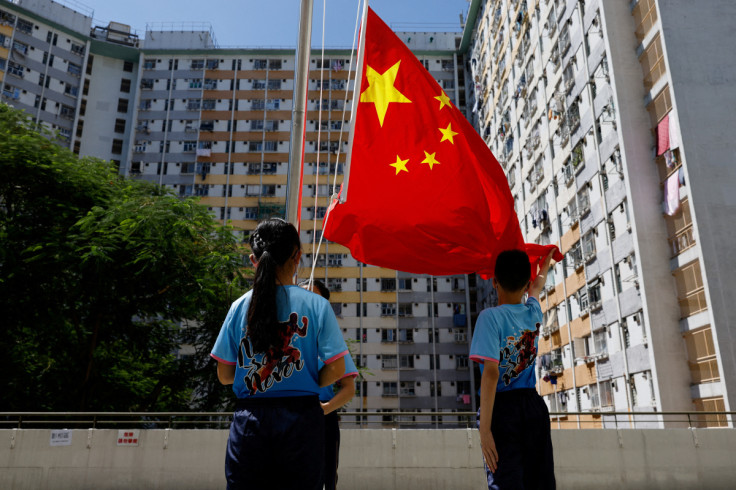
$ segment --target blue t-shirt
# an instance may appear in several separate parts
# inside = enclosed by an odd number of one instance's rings
[[[210,355],[220,362],[236,366],[233,390],[238,398],[300,396],[320,393],[321,389],[318,384],[319,359],[328,364],[349,353],[330,303],[320,296],[294,285],[277,287],[277,314],[282,344],[266,353],[254,353],[249,340],[245,335],[247,313],[252,292],[251,290],[232,304]]]
[[[538,338],[543,318],[541,307],[537,299],[530,297],[525,304],[507,304],[483,310],[478,317],[471,344],[470,359],[480,363],[495,362],[499,364],[499,378],[497,386],[498,392],[522,388],[535,388],[536,382],[534,363],[537,353]]]
[[[343,379],[348,377],[352,377],[354,378],[358,376],[358,372],[350,354],[344,355],[345,367],[345,371],[343,375],[340,379]],[[320,389],[319,398],[320,402],[327,402],[331,400],[335,394],[334,387],[332,384],[331,386],[327,386]],[[320,359],[319,364],[320,370],[324,364]]]

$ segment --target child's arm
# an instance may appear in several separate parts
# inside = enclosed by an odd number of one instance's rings
[[[550,267],[550,263],[554,254],[555,250],[549,251],[549,253],[540,266],[539,272],[537,276],[531,284],[528,291],[529,297],[533,297],[538,299],[541,292],[546,282],[548,271]]]
[[[497,469],[498,456],[494,440],[491,430],[492,416],[499,374],[498,363],[489,360],[484,362],[484,368],[481,383],[481,394],[479,427],[482,451],[486,464],[492,473]]]
[[[345,359],[341,357],[329,364],[325,364],[320,370],[318,376],[318,383],[319,387],[323,387],[328,386],[336,382],[345,372]]]
[[[325,414],[326,415],[340,408],[348,403],[353,397],[355,393],[355,382],[353,376],[348,376],[341,379],[337,382],[340,387],[336,394],[330,401],[321,404]]]
[[[219,381],[224,385],[232,385],[234,382],[236,369],[236,365],[232,365],[218,362],[217,367],[217,373]]]

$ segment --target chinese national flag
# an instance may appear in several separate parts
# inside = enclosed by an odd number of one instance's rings
[[[323,233],[330,240],[347,246],[356,259],[365,263],[412,273],[448,275],[478,272],[487,277],[492,276],[496,257],[501,251],[516,248],[524,250],[524,244],[510,191],[502,169],[485,143],[423,65],[381,19],[369,8],[364,41],[365,51],[360,95],[354,98],[357,111],[353,129],[353,143],[346,194],[332,206]]]

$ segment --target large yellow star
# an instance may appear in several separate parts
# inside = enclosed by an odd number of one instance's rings
[[[425,155],[425,159],[420,163],[425,163],[429,164],[431,170],[432,168],[433,170],[433,165],[436,164],[441,164],[435,158],[436,152],[431,154],[426,151],[424,151]]]
[[[450,106],[450,100],[448,96],[443,92],[438,96],[433,97],[439,101],[440,101],[440,106],[439,110],[441,110],[445,105]]]
[[[409,159],[403,160],[402,161],[398,155],[395,163],[390,164],[390,166],[395,167],[396,171],[396,175],[397,175],[402,171],[408,172],[406,165],[409,161]]]
[[[367,89],[361,93],[360,102],[374,103],[379,120],[380,125],[383,126],[385,116],[390,102],[401,103],[411,103],[411,101],[394,87],[395,82],[401,61],[400,60],[382,74],[380,74],[370,66],[367,66],[366,75],[369,85]]]
[[[459,133],[452,131],[451,124],[452,123],[448,123],[448,127],[444,129],[442,128],[438,128],[439,130],[442,134],[442,138],[440,142],[442,142],[446,140],[449,140],[453,145],[454,143],[453,137]]]

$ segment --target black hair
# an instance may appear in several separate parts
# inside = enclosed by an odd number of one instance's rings
[[[531,277],[531,265],[527,253],[521,250],[515,249],[501,252],[497,258],[494,271],[494,275],[497,282],[505,291],[512,292],[517,292],[523,290],[527,285]]]
[[[299,235],[295,227],[289,223],[279,218],[273,218],[260,222],[256,229],[251,235],[249,241],[253,253],[258,262],[255,272],[252,294],[247,314],[247,335],[255,352],[265,352],[271,347],[279,344],[279,336],[276,327],[278,322],[277,311],[277,268],[283,265],[296,254],[300,247]]]
[[[318,279],[312,279],[312,283],[315,290],[323,297],[328,300],[330,299],[330,291],[322,281]],[[309,284],[309,280],[304,280],[299,283],[299,287],[307,287]]]

